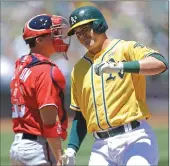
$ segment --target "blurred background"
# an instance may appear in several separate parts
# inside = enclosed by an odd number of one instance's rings
[[[168,1],[162,1],[164,0],[156,1],[152,0],[148,1],[91,1],[87,2],[79,1],[58,1],[54,0],[48,1],[0,1],[1,5],[1,17],[0,21],[1,35],[1,53],[0,57],[1,61],[1,117],[1,165],[9,165],[9,160],[8,156],[9,148],[13,138],[12,132],[11,119],[10,120],[11,115],[10,92],[9,84],[13,73],[15,60],[23,55],[29,53],[29,49],[22,38],[22,32],[25,22],[37,14],[45,13],[61,15],[68,18],[72,11],[81,6],[90,5],[98,7],[104,15],[109,25],[109,29],[107,32],[109,38],[117,38],[127,40],[134,40],[139,42],[160,52],[168,61],[169,55],[168,49],[169,45],[169,22],[168,18],[169,6]],[[154,128],[158,137],[158,140],[160,148],[160,165],[164,166],[168,165],[168,108],[169,84],[168,71],[160,75],[152,76],[147,77],[147,97],[148,105],[153,116],[150,121]],[[53,57],[53,61],[57,64],[65,76],[67,81],[66,98],[66,107],[69,113],[71,120],[73,113],[69,110],[70,98],[70,73],[75,63],[85,54],[86,50],[83,46],[80,45],[76,37],[73,36],[68,53],[69,60],[67,61],[61,56],[57,56]],[[84,143],[88,142],[89,146],[83,147],[81,148],[77,158],[78,165],[87,165],[88,160],[91,148],[89,142],[93,143],[93,138],[89,135]],[[67,140],[63,146],[66,147]]]

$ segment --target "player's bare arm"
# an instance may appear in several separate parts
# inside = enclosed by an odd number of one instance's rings
[[[140,70],[139,73],[145,75],[153,75],[158,74],[166,70],[167,68],[167,66],[161,61],[155,58],[155,57],[150,56],[148,57],[147,57],[139,61],[140,66]]]
[[[97,64],[94,64],[94,68],[95,72],[97,75],[101,75],[103,73],[107,73],[109,74],[122,72],[125,73],[133,73],[147,75],[152,75],[159,74],[163,72],[167,69],[168,65],[168,64],[165,58],[159,52],[152,49],[140,43],[133,41],[122,41],[113,54],[114,54],[114,56],[110,58],[104,60]],[[121,52],[124,57],[122,60],[119,56],[117,52]],[[118,48],[123,47],[123,51],[122,51]]]
[[[153,57],[152,55],[144,58],[138,61],[122,62],[117,62],[119,63],[113,62],[108,62],[104,61],[94,66],[95,72],[97,75],[101,75],[103,73],[109,73],[107,74],[123,72],[132,73],[136,73],[146,75],[154,75],[159,74],[165,71],[166,70],[168,65],[164,57],[160,54],[153,54]]]
[[[48,127],[49,129],[49,133],[50,131],[58,122],[57,121],[58,117],[57,114],[57,110],[56,106],[50,105],[52,106],[46,106],[40,109],[40,112],[41,118],[43,122],[44,126]],[[47,140],[56,159],[56,161],[60,161],[61,159],[62,154],[61,139],[58,135],[58,137],[53,137],[51,138],[47,136]]]

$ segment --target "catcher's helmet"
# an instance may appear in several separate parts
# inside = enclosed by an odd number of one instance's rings
[[[84,6],[86,7],[81,7],[72,12],[69,18],[69,22],[71,27],[68,33],[68,36],[70,36],[74,34],[74,29],[79,26],[85,24],[92,22],[92,25],[94,32],[99,33],[104,33],[108,28],[108,26],[105,19],[103,15],[100,11],[100,10],[92,6]]]
[[[64,17],[60,16],[44,14],[40,14],[32,18],[28,21],[27,21],[23,30],[23,39],[26,41],[32,38],[33,38],[46,34],[51,34],[51,36],[53,40],[55,49],[56,49],[56,52],[66,52],[68,48],[70,43],[70,38],[67,45],[63,40],[67,38],[68,38],[67,33],[70,27],[68,22]]]
[[[52,24],[51,17],[50,15],[42,14],[40,15],[38,15],[32,18],[27,22],[26,22],[25,26],[23,30],[23,36],[24,40],[30,39],[38,36],[46,34],[50,34],[51,32],[50,28]]]

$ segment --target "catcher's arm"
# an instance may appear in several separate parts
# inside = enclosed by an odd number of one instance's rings
[[[57,162],[61,164],[62,149],[61,142],[60,133],[57,132],[60,127],[61,127],[57,121],[56,120],[58,116],[57,115],[57,110],[56,106],[50,105],[52,106],[48,105],[50,106],[45,106],[39,110],[41,111],[40,112],[41,118],[43,122],[43,131],[45,138],[46,136],[47,141],[49,144],[55,158]]]

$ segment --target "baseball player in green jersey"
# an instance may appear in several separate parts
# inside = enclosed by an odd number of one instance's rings
[[[152,129],[147,122],[150,115],[146,101],[146,86],[145,75],[155,75],[166,71],[168,66],[166,60],[160,53],[137,42],[133,41],[126,41],[119,39],[109,40],[105,32],[108,28],[105,18],[97,8],[90,6],[86,6],[77,9],[70,14],[70,24],[71,28],[68,33],[68,37],[75,34],[82,45],[88,49],[87,53],[83,56],[73,68],[71,76],[71,103],[70,108],[76,111],[72,124],[72,127],[68,147],[63,156],[63,160],[66,165],[75,165],[75,159],[76,153],[79,149],[82,142],[87,132],[93,133],[95,141],[94,142],[89,162],[89,165],[116,166],[124,165],[128,166],[137,165],[145,166],[158,165],[159,157],[157,139]]]

